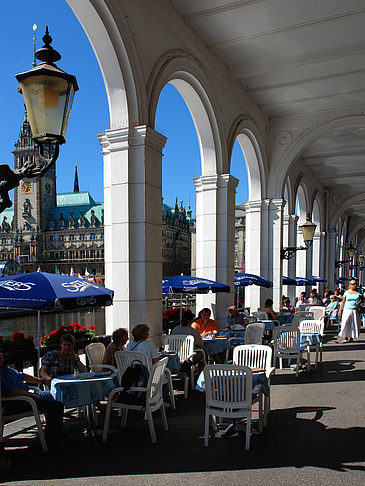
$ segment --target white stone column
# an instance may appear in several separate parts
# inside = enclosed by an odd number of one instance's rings
[[[158,343],[161,334],[162,314],[161,292],[162,282],[162,220],[161,215],[162,193],[162,150],[166,142],[166,138],[147,126],[111,129],[100,135],[99,140],[103,148],[104,166],[104,206],[105,286],[114,290],[114,304],[106,309],[106,333],[111,333],[115,328],[122,327],[132,328],[139,323],[147,323],[151,330],[151,338]]]
[[[336,283],[336,275],[335,262],[337,258],[336,248],[336,244],[337,232],[334,228],[327,231],[326,259],[326,271],[325,275],[327,280],[327,288],[328,288],[334,291],[337,286]]]
[[[248,273],[261,276],[268,279],[268,273],[267,244],[262,242],[267,242],[269,238],[268,232],[267,215],[267,204],[262,200],[256,200],[254,201],[249,201],[245,203],[246,217],[245,242],[245,273]],[[263,306],[263,302],[268,296],[268,289],[262,287],[252,286],[245,287],[245,306],[250,307],[252,313]]]
[[[297,247],[297,228],[298,216],[294,214],[288,215],[288,247]],[[294,256],[288,260],[287,274],[282,273],[290,278],[295,279],[296,275],[296,263],[297,253],[294,253]],[[295,285],[287,286],[287,293],[292,305],[295,305],[295,300],[297,292],[297,289]]]
[[[212,308],[212,314],[219,327],[223,327],[224,319],[228,305],[233,304],[234,288],[234,228],[235,206],[235,190],[239,181],[229,174],[216,175],[202,176],[194,180],[196,188],[196,276],[206,278],[230,285],[231,289],[230,294],[222,293],[211,293],[197,295],[196,308],[197,312],[204,307]]]
[[[275,199],[270,199],[268,207],[268,226],[271,227],[271,235],[269,241],[271,269],[272,269],[273,293],[274,308],[279,309],[281,305],[282,289],[282,267],[281,252],[283,237],[283,211],[286,201],[280,198]]]

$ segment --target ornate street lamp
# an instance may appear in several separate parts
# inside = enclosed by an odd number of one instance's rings
[[[337,268],[341,268],[344,264],[349,263],[351,263],[354,256],[356,252],[356,249],[351,242],[346,251],[349,259],[348,260],[336,261],[335,263],[335,267]],[[350,265],[350,269],[354,269],[357,265],[356,264],[354,265]]]
[[[47,26],[43,40],[44,46],[35,52],[35,58],[42,62],[26,72],[16,75],[19,85],[18,89],[23,95],[33,139],[39,147],[40,164],[33,161],[28,161],[19,169],[12,171],[8,165],[0,165],[0,214],[5,209],[12,206],[8,191],[19,185],[20,179],[27,178],[42,177],[55,163],[59,154],[59,145],[65,143],[65,137],[74,95],[78,88],[75,76],[68,74],[57,67],[54,62],[61,60],[61,55],[51,46],[52,38],[49,34]]]
[[[281,248],[281,259],[285,259],[287,260],[291,259],[294,255],[296,251],[301,250],[307,250],[312,244],[316,226],[311,220],[309,213],[304,224],[300,226],[302,233],[305,246],[297,247],[285,247]]]

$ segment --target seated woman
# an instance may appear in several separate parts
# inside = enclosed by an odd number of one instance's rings
[[[147,355],[151,360],[153,365],[159,360],[159,355],[158,351],[156,347],[152,342],[148,341],[150,334],[150,330],[148,326],[144,324],[138,324],[133,328],[131,332],[134,340],[129,342],[125,348],[129,351],[136,351],[141,352]]]
[[[275,320],[277,319],[277,315],[275,311],[274,311],[272,307],[273,305],[273,300],[271,299],[266,299],[265,304],[264,302],[264,307],[261,309],[262,311],[267,313],[270,320],[271,319]]]
[[[49,387],[53,378],[73,373],[76,367],[81,372],[87,372],[87,367],[80,361],[80,357],[75,353],[74,349],[75,339],[73,335],[69,334],[66,334],[61,337],[61,347],[60,351],[48,351],[42,359],[42,365],[40,370],[40,374],[47,386]]]
[[[285,298],[285,300],[281,309],[280,308],[280,312],[289,312],[293,313],[295,312],[295,308],[290,304],[290,300],[289,298]]]
[[[114,355],[116,351],[124,350],[125,345],[128,340],[128,333],[127,329],[121,328],[117,328],[112,334],[112,341],[107,347],[103,359],[102,364],[111,365],[117,367]]]
[[[198,318],[194,320],[191,327],[198,330],[201,336],[204,337],[210,336],[218,334],[218,329],[215,320],[210,319],[211,313],[210,308],[204,308],[198,313]]]
[[[326,306],[325,311],[325,322],[327,323],[329,318],[330,319],[336,319],[337,315],[337,311],[338,311],[340,307],[340,303],[339,303],[337,298],[336,295],[331,295],[330,298],[330,303]]]

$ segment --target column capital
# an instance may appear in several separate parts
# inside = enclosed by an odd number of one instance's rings
[[[286,202],[287,201],[282,198],[274,198],[270,199],[266,199],[264,200],[267,205],[269,210],[271,210],[280,211],[284,209]]]
[[[239,180],[233,176],[229,174],[213,174],[211,175],[204,175],[197,178],[193,179],[197,192],[205,191],[210,190],[227,187],[234,190],[238,186]]]
[[[265,201],[261,199],[257,200],[251,200],[244,203],[244,207],[246,211],[246,213],[255,212],[262,211],[260,210],[264,209],[265,203]]]
[[[141,146],[146,144],[151,148],[161,152],[167,140],[164,136],[147,125],[135,126],[119,128],[108,129],[103,133],[98,135],[98,139],[103,148],[103,154],[107,154],[109,153],[127,149],[131,147]]]

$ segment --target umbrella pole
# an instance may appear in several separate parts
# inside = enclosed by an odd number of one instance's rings
[[[181,298],[180,305],[181,303],[180,308],[180,326],[182,323],[182,312],[183,298],[183,294],[180,294]]]
[[[37,377],[39,378],[40,359],[40,310],[38,310],[38,315],[37,334],[37,340],[38,344],[37,349]]]

